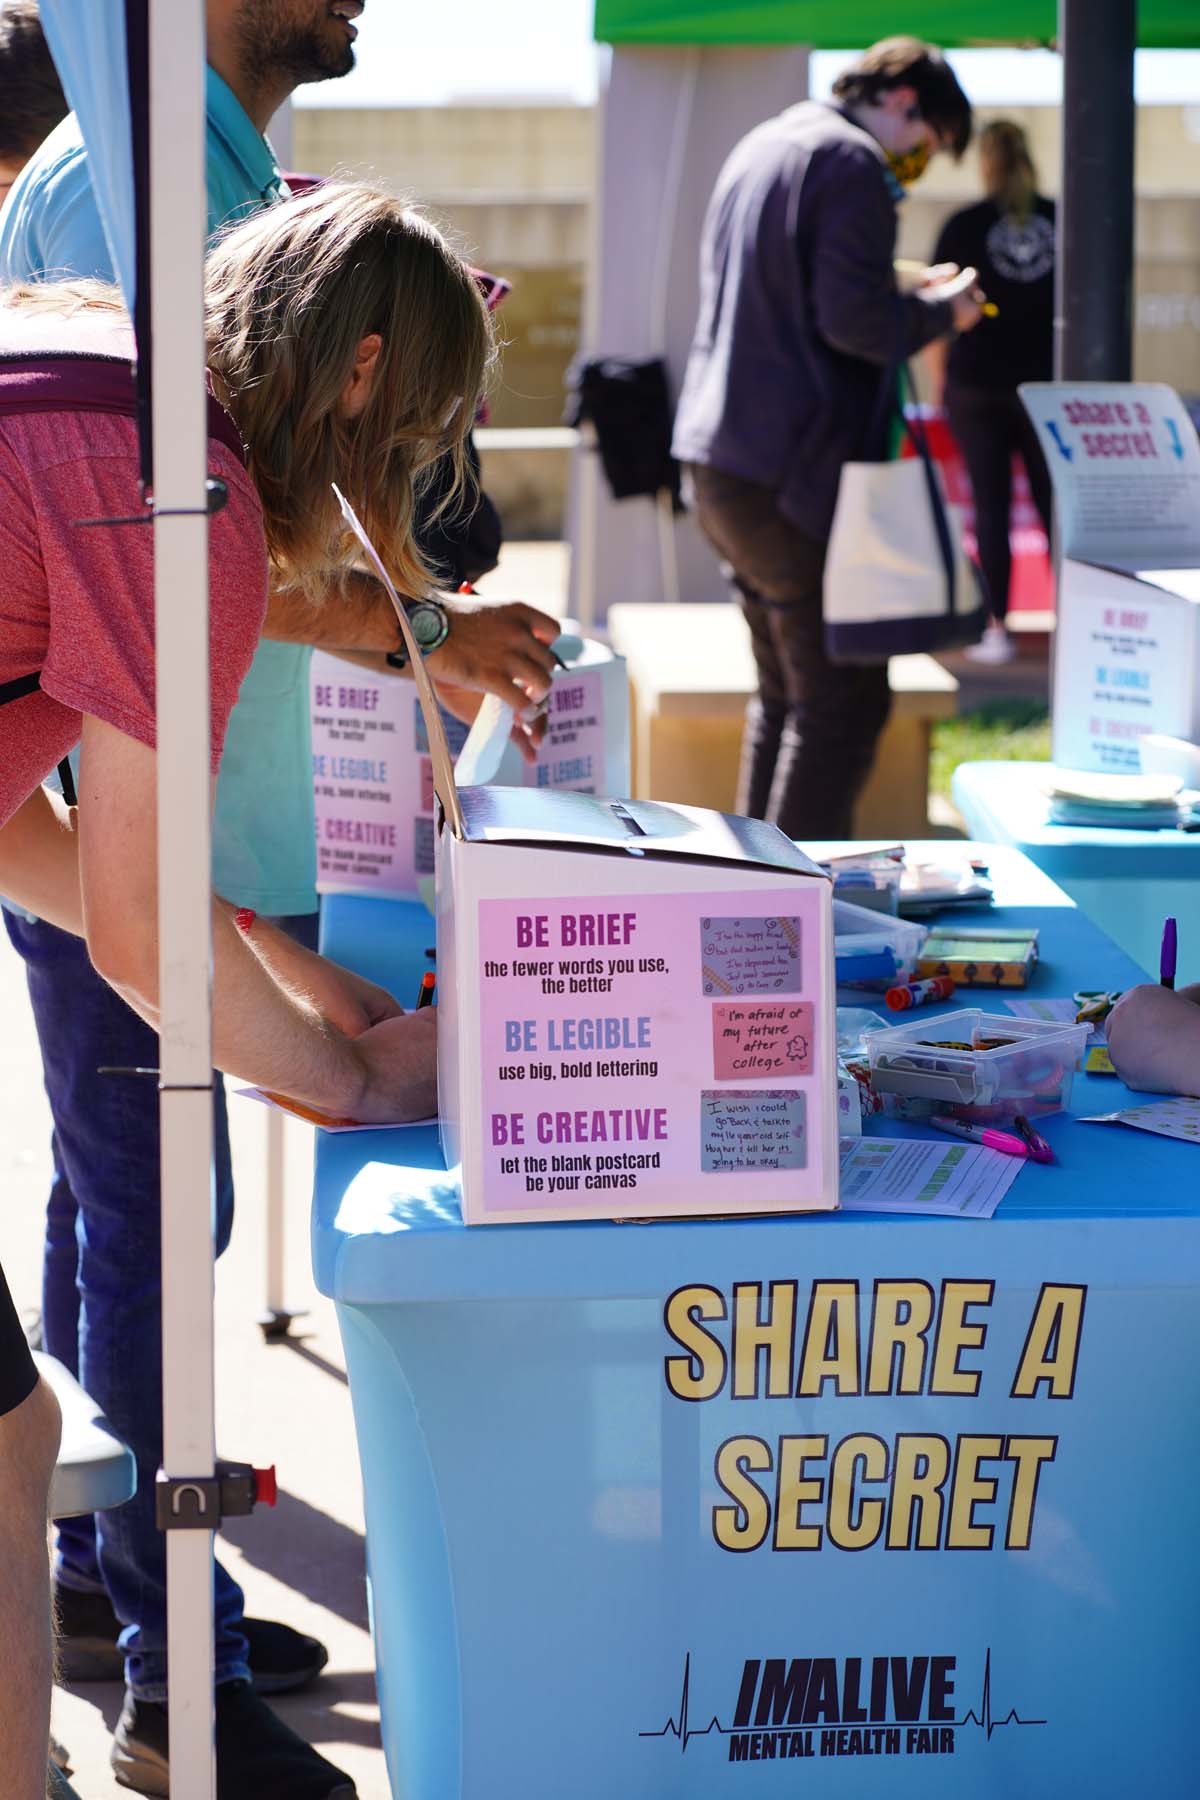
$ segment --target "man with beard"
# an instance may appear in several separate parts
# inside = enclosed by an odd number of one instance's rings
[[[154,1523],[154,1474],[161,1461],[161,1330],[158,1103],[153,1084],[97,1075],[99,1066],[157,1067],[158,1040],[91,968],[83,942],[45,923],[6,913],[9,935],[25,961],[54,1123],[54,1175],[48,1214],[43,1316],[46,1347],[74,1369],[138,1458],[139,1494],[126,1508],[60,1526],[56,1575],[63,1669],[69,1682],[125,1676],[128,1693],[112,1751],[118,1782],[146,1793],[168,1793],[165,1545]],[[307,646],[394,656],[401,646],[391,605],[377,583],[365,575],[331,591],[317,610],[297,591],[273,590],[261,643],[230,720],[214,821],[214,884],[235,904],[278,920],[303,942],[316,938]],[[208,223],[210,230],[288,194],[263,129],[298,83],[342,76],[352,68],[359,0],[207,0]],[[345,1800],[354,1784],[279,1721],[259,1696],[302,1686],[325,1666],[325,1647],[279,1623],[244,1619],[242,1591],[218,1564],[215,1595],[217,1772],[220,1800]],[[48,137],[16,182],[0,222],[0,281],[113,275],[78,124],[70,116]],[[520,604],[483,608],[446,598],[446,636],[430,654],[430,673],[452,707],[466,688],[537,704],[549,689],[556,621]],[[216,1246],[228,1242],[233,1201],[224,1095],[216,1078]]]

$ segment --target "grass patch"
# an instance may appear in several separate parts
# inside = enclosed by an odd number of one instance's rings
[[[952,774],[960,763],[970,761],[1048,761],[1050,757],[1050,723],[1048,706],[1042,701],[1016,698],[991,702],[953,718],[934,721],[932,729],[930,792],[950,800]]]

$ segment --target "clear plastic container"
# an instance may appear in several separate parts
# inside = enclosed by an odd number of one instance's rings
[[[874,912],[895,916],[898,911],[903,865],[889,857],[864,857],[860,859],[840,859],[829,866],[833,879],[835,898]]]
[[[1074,1074],[1081,1066],[1091,1029],[1090,1025],[1067,1024],[962,1009],[933,1020],[921,1020],[866,1035],[871,1085],[885,1099],[885,1110],[901,1117],[922,1118],[940,1111],[978,1125],[1010,1120],[1016,1112],[1030,1116],[1064,1110],[1069,1104]]]
[[[921,925],[835,898],[833,904],[837,981],[839,986],[861,986],[881,991],[914,978],[918,957],[928,935],[928,929]]]

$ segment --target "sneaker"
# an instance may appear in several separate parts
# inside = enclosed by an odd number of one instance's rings
[[[962,654],[969,660],[981,664],[1002,665],[1010,662],[1016,658],[1016,647],[1012,637],[1003,623],[992,621],[986,626],[982,639],[976,644],[967,647]]]
[[[216,1800],[355,1800],[356,1788],[351,1778],[320,1755],[273,1713],[248,1682],[238,1681],[218,1685],[215,1698]],[[118,1784],[144,1795],[169,1796],[167,1705],[139,1700],[127,1690],[123,1710],[116,1728],[110,1761]]]
[[[125,1660],[116,1643],[121,1627],[106,1593],[87,1593],[56,1585],[55,1603],[59,1626],[58,1660],[61,1680],[67,1687],[94,1681],[123,1681]],[[254,1687],[262,1694],[280,1694],[303,1688],[319,1674],[328,1661],[328,1650],[319,1641],[280,1622],[247,1618],[241,1623],[248,1645],[248,1660]]]

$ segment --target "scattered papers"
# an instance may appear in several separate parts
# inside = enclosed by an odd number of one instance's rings
[[[867,1137],[841,1139],[839,1203],[842,1211],[954,1216],[989,1219],[1019,1173],[1027,1166],[1026,1159],[965,1143]]]
[[[1200,1144],[1200,1098],[1170,1098],[1101,1115],[1091,1115],[1081,1121],[1124,1125],[1177,1140]]]
[[[1077,1022],[1080,1006],[1074,997],[1052,998],[1021,998],[1005,998],[1006,1008],[1018,1017],[1073,1024]],[[1091,1045],[1103,1044],[1105,1038],[1104,1022],[1092,1023],[1093,1035]]]
[[[291,1116],[330,1133],[377,1130],[413,1129],[437,1124],[436,1117],[390,1124],[368,1123],[329,1115],[282,1095],[251,1087],[236,1090],[239,1095]]]
[[[1086,1053],[1082,1071],[1088,1075],[1116,1075],[1116,1070],[1106,1043],[1102,1042],[1089,1049]]]

